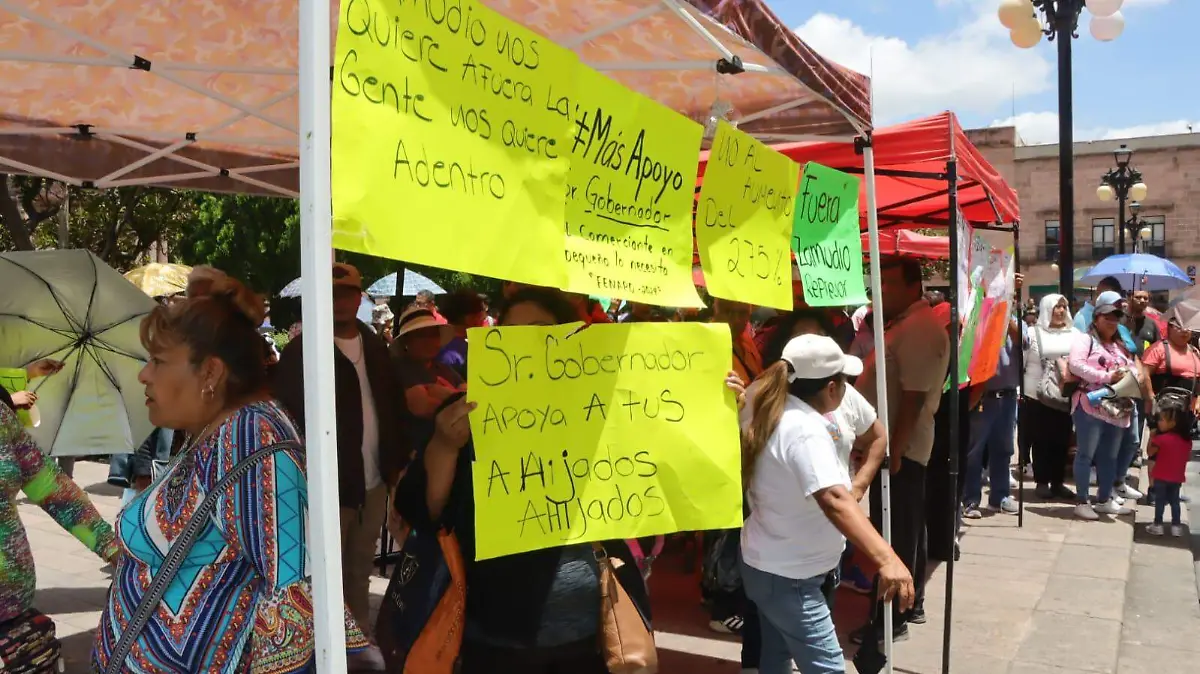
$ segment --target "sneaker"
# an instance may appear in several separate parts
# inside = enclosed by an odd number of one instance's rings
[[[872,580],[866,576],[866,575],[858,565],[851,565],[842,575],[840,587],[845,587],[858,594],[868,595],[872,593],[874,588]]]
[[[1171,525],[1170,532],[1172,537],[1178,538],[1183,536],[1183,529],[1182,525]]]
[[[1068,500],[1074,500],[1076,496],[1075,492],[1069,488],[1068,488],[1063,485],[1057,485],[1052,487],[1051,488],[1051,494],[1053,498]]]
[[[964,519],[982,519],[982,513],[979,509],[979,506],[975,504],[968,504],[964,506],[963,515]]]
[[[1030,479],[1034,479],[1034,474],[1033,469],[1031,464],[1026,464],[1022,470],[1022,474],[1025,478]]]
[[[893,643],[907,641],[910,637],[908,626],[905,622],[893,627]],[[853,644],[862,645],[868,632],[874,632],[872,625],[868,624],[858,629],[851,633],[850,639]],[[879,651],[884,651],[884,640],[881,635],[878,641]]]
[[[1125,499],[1133,500],[1135,501],[1143,497],[1143,493],[1127,484],[1121,484],[1116,490],[1117,494],[1118,494]]]
[[[906,622],[915,625],[924,625],[927,621],[927,616],[923,607],[914,606],[908,613],[906,617]]]
[[[739,615],[733,615],[721,621],[713,619],[709,623],[710,630],[718,633],[736,635],[740,634],[745,620]]]
[[[1116,516],[1129,515],[1133,513],[1132,509],[1123,506],[1117,503],[1115,497],[1105,503],[1094,507],[1095,512],[1099,514]]]
[[[1019,506],[1016,500],[1011,497],[1005,497],[999,505],[988,505],[988,511],[999,512],[1007,514],[1017,514],[1019,511]]]
[[[1100,519],[1095,509],[1090,504],[1082,503],[1077,505],[1074,511],[1075,518],[1092,521]]]
[[[1179,499],[1181,503],[1187,503],[1191,502],[1191,497],[1185,494],[1180,494]]]
[[[1164,533],[1164,529],[1162,524],[1153,524],[1153,523],[1146,526],[1146,531],[1149,535],[1156,536],[1162,536]]]
[[[1054,494],[1052,488],[1047,484],[1037,484],[1035,488],[1035,495],[1039,498],[1048,499],[1053,498]]]
[[[1015,490],[1019,488],[1020,484],[1016,477],[1010,474],[1009,477],[1009,485],[1011,490]]]
[[[1125,499],[1116,493],[1115,488],[1110,498],[1114,502],[1119,506],[1124,505]]]

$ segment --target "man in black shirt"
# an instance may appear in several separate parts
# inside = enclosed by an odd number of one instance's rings
[[[1150,308],[1150,293],[1145,290],[1136,290],[1131,294],[1129,302],[1129,328],[1134,336],[1138,357],[1142,356],[1148,347],[1162,340],[1165,336],[1161,332],[1157,317],[1150,313],[1155,310]]]

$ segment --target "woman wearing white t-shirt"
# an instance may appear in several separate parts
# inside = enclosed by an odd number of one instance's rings
[[[804,334],[788,342],[781,359],[766,370],[753,401],[752,418],[743,438],[743,472],[750,514],[742,530],[742,574],[747,596],[755,603],[762,618],[761,674],[782,674],[791,671],[790,658],[804,674],[844,673],[844,659],[822,588],[833,578],[847,538],[878,565],[881,599],[895,598],[905,612],[913,602],[913,581],[906,567],[877,533],[853,497],[848,469],[838,456],[839,424],[824,417],[838,408],[847,392],[846,377],[862,373],[861,360],[844,354],[832,338]]]

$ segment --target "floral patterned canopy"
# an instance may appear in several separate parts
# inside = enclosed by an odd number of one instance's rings
[[[35,174],[86,187],[102,188],[141,184],[170,185],[214,191],[293,195],[298,194],[298,2],[223,0],[153,3],[124,0],[0,0],[0,92],[0,172]],[[745,130],[771,142],[851,137],[869,128],[868,80],[818,56],[773,14],[762,0],[479,0],[495,10],[576,51],[591,66],[703,124],[718,109]],[[717,63],[741,60],[744,73],[717,74]]]

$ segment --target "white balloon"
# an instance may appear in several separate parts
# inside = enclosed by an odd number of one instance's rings
[[[1119,37],[1123,31],[1125,22],[1122,14],[1119,11],[1109,16],[1101,17],[1092,17],[1089,28],[1091,33],[1094,38],[1100,41],[1112,41]]]
[[[1095,17],[1107,17],[1112,15],[1121,9],[1124,0],[1086,0],[1086,6],[1090,13]]]
[[[998,16],[1000,23],[1011,30],[1016,28],[1025,20],[1029,18],[1033,15],[1033,7],[1030,0],[1002,0],[998,8]]]

